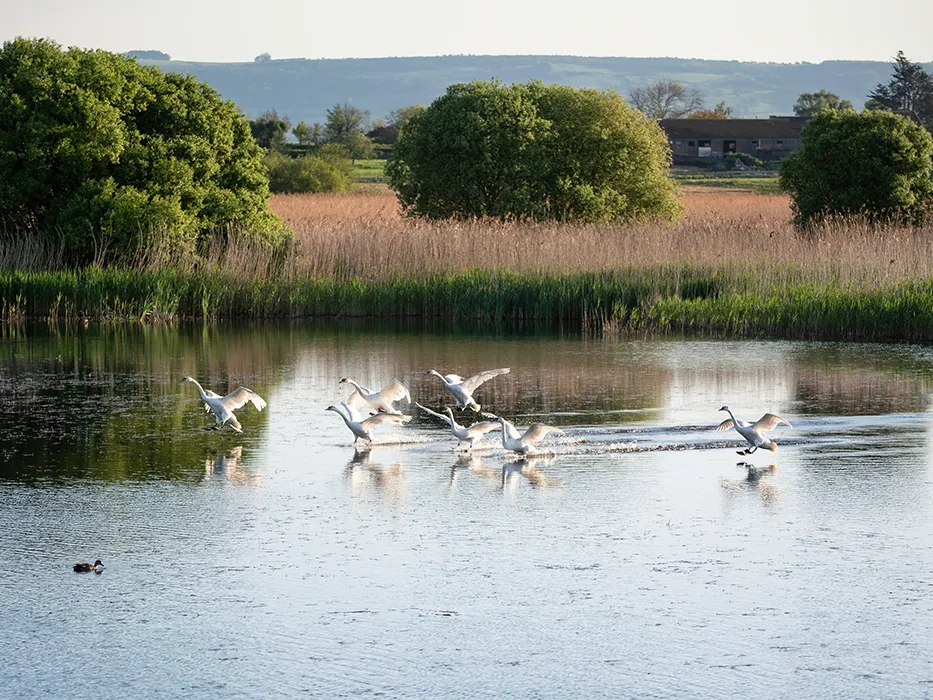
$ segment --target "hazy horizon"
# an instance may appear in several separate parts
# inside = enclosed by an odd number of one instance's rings
[[[578,0],[570,13],[557,2],[476,0],[468,7],[442,7],[428,0],[399,0],[387,15],[384,4],[368,0],[357,2],[349,19],[342,7],[313,7],[299,0],[282,0],[266,19],[256,20],[256,5],[242,0],[229,0],[218,13],[216,3],[199,0],[167,0],[156,9],[150,4],[112,0],[88,0],[82,4],[60,0],[36,0],[28,4],[1,0],[4,12],[3,41],[19,36],[46,37],[64,45],[117,51],[156,50],[168,53],[173,60],[211,63],[250,62],[259,54],[268,53],[275,59],[309,59],[427,57],[451,55],[500,56],[547,55],[626,58],[675,58],[766,63],[819,63],[829,60],[890,62],[899,49],[919,63],[933,60],[927,29],[933,21],[933,3],[915,3],[908,23],[892,26],[890,15],[868,0],[854,0],[840,15],[837,3],[787,0],[778,16],[772,8],[752,8],[736,0],[709,0],[701,10],[687,0],[640,7],[605,7],[595,0]],[[346,31],[318,31],[321,25]]]

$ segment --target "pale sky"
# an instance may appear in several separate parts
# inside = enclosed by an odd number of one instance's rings
[[[153,49],[166,52],[176,60],[223,62],[250,61],[264,51],[276,58],[423,56],[450,54],[558,54],[562,55],[701,58],[752,61],[795,62],[834,59],[888,60],[900,49],[913,61],[933,61],[933,0],[906,0],[896,3],[861,0],[786,0],[766,3],[753,0],[678,0],[626,2],[622,0],[458,0],[362,0],[351,2],[227,0],[223,2],[197,0],[0,0],[0,40],[24,36],[48,37],[61,44],[118,51]]]

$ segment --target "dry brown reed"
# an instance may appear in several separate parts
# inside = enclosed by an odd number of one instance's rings
[[[788,270],[815,283],[835,282],[874,288],[895,282],[929,276],[933,271],[933,228],[877,228],[861,222],[832,223],[807,236],[794,231],[788,197],[732,192],[686,193],[683,198],[687,215],[679,224],[575,225],[555,223],[429,222],[406,219],[399,214],[392,194],[278,195],[271,200],[272,209],[293,227],[297,250],[292,272],[337,280],[353,277],[379,281],[400,276],[413,277],[472,269],[542,272],[574,272],[689,264],[702,267],[735,265],[751,271],[763,285],[779,283]]]

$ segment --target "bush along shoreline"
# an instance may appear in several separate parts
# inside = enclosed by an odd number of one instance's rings
[[[311,277],[241,279],[222,272],[145,271],[92,267],[69,271],[0,271],[0,308],[3,324],[37,321],[149,322],[369,318],[423,319],[427,321],[558,322],[567,330],[583,332],[680,334],[721,337],[902,342],[933,341],[933,279],[896,282],[885,286],[870,287],[798,280],[790,270],[782,282],[767,287],[733,267],[670,266],[568,274],[497,271],[440,273],[417,279],[401,277],[381,281],[316,279]]]

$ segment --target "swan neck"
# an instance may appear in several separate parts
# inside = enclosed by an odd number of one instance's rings
[[[195,385],[197,389],[202,400],[206,402],[208,399],[202,387],[198,381],[192,378],[190,381]]]

